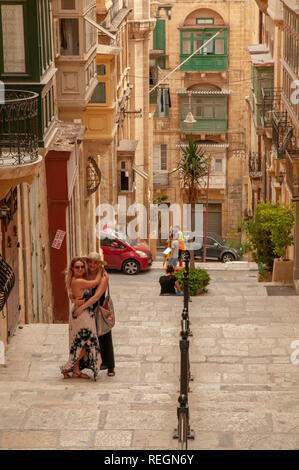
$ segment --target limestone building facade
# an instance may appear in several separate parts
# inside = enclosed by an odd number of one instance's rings
[[[248,17],[249,1],[225,1],[195,2],[178,0],[170,5],[165,1],[152,6],[152,16],[156,16],[157,20],[150,56],[150,83],[153,90],[149,97],[154,120],[153,181],[155,198],[167,195],[169,203],[184,203],[178,174],[171,171],[176,168],[182,146],[186,147],[190,134],[211,159],[208,198],[208,229],[226,237],[242,218],[247,207],[247,165],[246,161],[247,129],[246,119],[247,113],[245,97],[250,91],[249,83],[250,71],[248,58],[246,54],[249,35],[249,22]],[[207,181],[203,181],[203,185],[198,202],[205,204],[207,193]],[[184,122],[189,111],[191,111],[195,121],[191,126]],[[199,48],[211,38],[213,38],[205,47]]]
[[[252,92],[249,101],[249,127],[250,131],[249,154],[249,212],[253,213],[257,203],[268,201],[282,203],[288,206],[291,202],[295,203],[296,220],[295,229],[295,245],[288,248],[288,258],[294,261],[294,270],[293,275],[294,283],[298,292],[299,276],[299,204],[298,180],[299,166],[299,119],[298,90],[299,76],[298,63],[299,51],[298,47],[299,39],[298,33],[299,17],[298,2],[289,0],[253,1],[252,17],[254,22],[252,29],[257,31],[257,36],[253,38],[249,49],[252,72]]]

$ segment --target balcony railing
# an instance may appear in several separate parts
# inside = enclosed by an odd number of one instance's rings
[[[278,111],[280,106],[282,88],[274,87],[270,88],[262,88],[262,105],[261,122],[264,128],[272,126],[272,111]]]
[[[285,152],[291,139],[293,135],[293,128],[288,121],[288,117],[287,112],[272,110],[272,142],[277,154],[278,159],[285,158]]]
[[[261,155],[257,152],[250,152],[249,157],[249,174],[250,178],[254,179],[255,178],[261,178],[262,174],[262,162]]]
[[[299,201],[299,148],[291,152],[286,151],[286,182],[292,196],[292,200]]]
[[[5,96],[4,103],[0,103],[0,169],[3,167],[22,165],[35,162],[39,159],[38,150],[38,95],[33,92],[18,90],[5,90]]]

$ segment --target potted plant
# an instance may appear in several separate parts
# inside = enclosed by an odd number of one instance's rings
[[[294,243],[292,233],[295,219],[293,203],[289,206],[269,202],[258,204],[253,217],[243,222],[243,228],[247,235],[247,239],[253,250],[253,258],[261,267],[259,277],[265,280],[269,273],[273,271],[272,278],[272,282],[292,282],[293,274],[293,260],[287,260],[287,248]]]
[[[204,151],[193,139],[192,134],[190,135],[187,147],[182,149],[181,155],[175,170],[179,172],[181,188],[184,194],[184,198],[187,203],[191,205],[191,232],[195,233],[195,205],[198,201],[199,191],[203,187],[208,170],[208,159]],[[190,249],[190,268],[195,269],[194,251]]]
[[[295,220],[294,205],[292,204],[289,206],[276,204],[272,204],[269,208],[269,216],[265,222],[265,228],[269,230],[271,234],[271,240],[273,244],[273,249],[275,256],[273,266],[272,282],[293,283],[293,273],[294,261],[287,258],[287,247],[294,245],[293,229]]]
[[[210,281],[210,277],[208,273],[205,269],[196,268],[194,269],[190,269],[189,274],[189,288],[191,296],[198,295],[208,292],[207,287]],[[176,277],[183,292],[184,287],[183,278],[185,269],[179,269],[175,274]]]

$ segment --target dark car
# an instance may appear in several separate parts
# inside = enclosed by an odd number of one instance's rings
[[[240,249],[230,247],[226,245],[226,240],[219,235],[212,233],[207,233],[206,246],[206,259],[217,259],[223,262],[226,262],[238,260],[241,257],[242,253],[241,247]],[[199,237],[194,243],[193,247],[194,249],[194,257],[197,258],[203,259],[203,249],[204,241],[203,237]],[[188,249],[188,242],[187,247]]]
[[[107,263],[107,268],[120,270],[127,274],[132,275],[136,274],[140,271],[150,270],[153,260],[151,251],[144,245],[129,239],[129,237],[119,232],[108,230],[106,231],[102,231],[100,235],[100,241],[104,256],[104,258]]]

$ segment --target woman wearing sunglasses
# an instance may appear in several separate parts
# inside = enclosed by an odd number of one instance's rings
[[[107,375],[111,377],[115,376],[114,367],[115,369],[114,351],[111,330],[109,332],[98,337],[102,362],[100,370],[108,369]],[[106,289],[108,285],[108,275],[105,270],[104,271],[105,280],[99,286],[92,289],[93,296],[86,302],[83,305],[78,302],[79,307],[75,311],[76,314],[81,314],[85,308],[90,307],[92,308],[96,315],[96,325],[97,323],[97,317],[99,314],[98,305],[103,305],[105,299]],[[88,269],[87,274],[87,280],[94,280],[99,269],[103,269],[105,265],[104,257],[102,249],[100,247],[99,252],[92,252],[87,257],[87,265]],[[80,369],[84,369],[84,358],[80,362]]]
[[[98,354],[99,346],[96,328],[94,311],[87,306],[82,312],[76,312],[77,305],[74,305],[69,317],[69,358],[67,363],[60,367],[62,373],[65,378],[70,378],[69,372],[72,372],[72,377],[89,379],[90,377],[80,371],[79,362],[83,357],[85,368],[90,368],[93,372],[95,381],[98,374]],[[87,266],[85,258],[81,257],[75,257],[71,262],[66,274],[66,288],[71,299],[74,299],[74,303],[81,302],[85,302],[92,297],[92,288],[96,286],[103,286],[104,292],[107,285],[107,281],[103,269],[99,269],[94,279],[90,280],[86,280]]]

